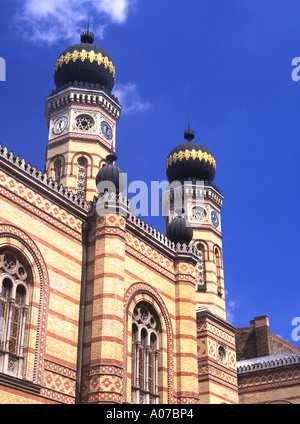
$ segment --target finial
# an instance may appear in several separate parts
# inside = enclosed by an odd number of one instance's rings
[[[189,141],[193,140],[195,136],[195,132],[194,131],[190,129],[190,122],[188,119],[188,129],[184,131],[184,138]]]
[[[106,156],[106,160],[107,164],[111,164],[117,160],[117,157],[113,149],[113,147],[111,144],[110,154]]]
[[[81,42],[84,43],[93,44],[94,40],[94,34],[89,30],[90,22],[89,23],[90,19],[89,17],[88,22],[87,31],[82,32],[81,35]]]

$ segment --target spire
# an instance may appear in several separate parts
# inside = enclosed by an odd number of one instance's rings
[[[81,35],[81,42],[84,43],[93,44],[94,40],[94,35],[89,29],[90,23],[90,19],[88,19],[88,24],[87,31],[82,32]]]

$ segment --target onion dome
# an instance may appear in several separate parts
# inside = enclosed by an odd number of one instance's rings
[[[166,161],[166,174],[169,181],[170,182],[188,179],[205,180],[212,182],[215,176],[216,168],[216,162],[210,151],[204,146],[198,143],[192,142],[194,138],[194,132],[190,128],[184,132],[184,137],[187,141],[175,147],[169,154]]]
[[[111,92],[115,82],[115,67],[109,55],[102,49],[94,44],[94,35],[88,30],[81,34],[81,44],[76,44],[64,50],[57,60],[54,67],[54,80],[57,88],[69,83],[80,82],[98,84]]]
[[[191,241],[193,237],[193,230],[189,222],[181,215],[175,215],[171,221],[168,225],[166,230],[166,234],[167,238],[176,244],[179,243],[183,244],[183,243],[188,245]]]
[[[117,160],[117,157],[113,151],[111,150],[110,154],[106,156],[105,163],[100,169],[96,177],[96,182],[97,188],[100,193],[109,192],[114,192],[118,194],[123,191],[126,187],[126,174],[117,166],[113,163]],[[100,186],[97,185],[100,184]]]

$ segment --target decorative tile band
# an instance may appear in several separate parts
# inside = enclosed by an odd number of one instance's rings
[[[112,61],[106,56],[103,56],[100,52],[96,54],[94,50],[88,51],[84,49],[81,51],[74,50],[73,52],[68,52],[64,55],[61,55],[57,60],[54,67],[54,75],[59,67],[61,67],[65,64],[67,64],[71,61],[75,62],[80,60],[83,62],[86,60],[91,62],[89,63],[97,62],[98,66],[104,65],[105,69],[109,68],[109,71],[112,75],[115,82],[116,75],[115,68]]]
[[[210,154],[206,152],[202,152],[201,150],[197,151],[194,148],[190,151],[188,150],[176,152],[168,157],[166,163],[166,170],[172,163],[176,163],[178,161],[187,160],[190,158],[194,160],[198,159],[201,163],[201,161],[209,162],[216,170],[216,162],[213,156]]]

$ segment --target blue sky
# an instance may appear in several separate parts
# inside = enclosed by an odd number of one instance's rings
[[[79,41],[80,32],[86,28],[88,17],[97,44],[109,53],[114,62],[117,74],[115,91],[124,107],[117,131],[118,165],[128,173],[128,180],[161,181],[166,179],[164,170],[166,158],[171,149],[181,142],[189,120],[196,134],[195,140],[211,150],[217,161],[217,172],[214,182],[225,196],[222,217],[225,280],[229,321],[236,326],[248,326],[250,319],[263,314],[269,315],[271,331],[300,347],[300,343],[292,340],[292,318],[300,316],[299,297],[299,155],[300,121],[300,83],[292,80],[292,59],[300,55],[300,4],[298,0],[89,0],[76,1],[72,0],[2,0],[0,6],[0,56],[6,60],[6,82],[0,82],[0,143],[43,171],[47,137],[47,125],[44,117],[45,99],[54,87],[53,69],[56,59],[65,48]],[[163,217],[146,217],[145,221],[164,232]]]

